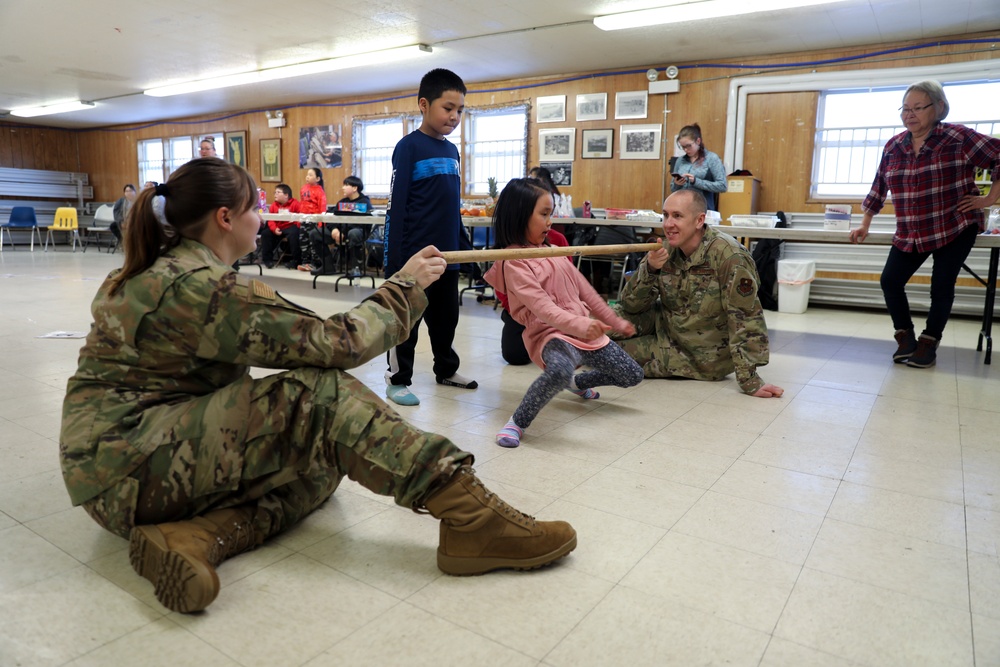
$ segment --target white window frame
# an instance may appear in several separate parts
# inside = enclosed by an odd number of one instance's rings
[[[527,126],[530,109],[526,102],[510,106],[480,109],[466,108],[463,121],[446,139],[454,144],[459,151],[463,164],[463,193],[467,195],[487,195],[487,176],[497,176],[501,188],[509,171],[509,178],[524,176],[527,166]],[[388,198],[391,178],[391,155],[395,146],[366,146],[365,129],[378,124],[399,124],[401,129],[399,139],[418,129],[422,121],[421,115],[399,114],[395,115],[354,119],[352,130],[353,143],[352,158],[352,173],[362,179],[365,184],[365,191],[370,197]],[[499,139],[503,146],[497,146],[498,139],[475,137],[478,133],[478,119],[497,116],[504,114],[515,114],[524,117],[525,127],[521,137]],[[502,173],[476,173],[487,167],[482,167],[483,152],[488,160],[506,160],[507,166]]]
[[[825,120],[829,103],[849,101],[857,109],[871,109],[874,102],[884,107],[886,103],[894,105],[901,99],[905,88],[894,86],[861,90],[826,90],[819,94],[810,196],[814,199],[829,199],[862,200],[869,192],[881,160],[885,144],[894,136],[906,130],[901,121],[894,125],[871,125],[851,127],[831,122],[828,128]],[[983,82],[943,84],[951,106],[946,122],[962,124],[988,136],[1000,133],[1000,121],[981,120],[976,114],[996,110],[991,102],[971,109],[967,101],[974,92],[959,93],[960,89],[974,84],[981,88]],[[988,82],[990,99],[1000,95],[1000,82]],[[886,111],[883,116],[892,114]]]
[[[185,163],[199,156],[200,143],[203,138],[210,136],[215,138],[217,156],[224,159],[224,148],[223,133],[215,134],[210,133],[205,135],[166,137],[138,140],[137,145],[139,176],[138,185],[143,184],[148,181],[165,182],[170,174]],[[160,157],[151,159],[148,152],[158,145]],[[186,146],[190,146],[190,151],[181,150]]]
[[[748,95],[780,92],[795,92],[822,91],[831,89],[900,87],[904,89],[913,82],[929,79],[935,79],[946,85],[953,82],[972,81],[1000,81],[1000,58],[942,65],[876,70],[857,70],[807,73],[767,77],[741,77],[730,81],[727,111],[726,140],[724,163],[728,172],[743,167],[746,125],[747,99]]]
[[[530,109],[526,102],[510,106],[466,110],[466,129],[464,160],[465,164],[465,194],[475,196],[488,195],[488,177],[497,178],[498,189],[502,189],[509,180],[526,175],[528,154],[527,137]],[[524,120],[520,129],[508,136],[487,136],[483,121],[507,115],[512,120]]]

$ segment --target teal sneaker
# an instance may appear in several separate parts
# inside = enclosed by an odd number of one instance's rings
[[[414,406],[419,405],[420,401],[416,395],[409,391],[408,387],[404,385],[390,385],[387,386],[386,393],[387,397],[396,404],[406,406]]]

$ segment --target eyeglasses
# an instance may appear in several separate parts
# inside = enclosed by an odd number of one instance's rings
[[[690,143],[685,144],[683,143],[679,143],[679,145],[682,150],[686,150],[688,149],[696,146],[696,144]]]
[[[908,108],[902,107],[899,109],[901,116],[905,116],[911,114],[915,114],[922,111],[932,107],[933,103],[919,107]]]

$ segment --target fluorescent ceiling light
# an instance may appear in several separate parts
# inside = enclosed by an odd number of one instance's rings
[[[707,0],[702,2],[684,2],[663,7],[619,13],[596,17],[593,21],[596,27],[606,31],[623,29],[638,28],[671,23],[679,23],[755,13],[798,8],[843,1],[841,0],[755,0],[751,2],[747,0]]]
[[[294,77],[404,60],[432,52],[432,47],[422,44],[414,45],[278,67],[187,82],[156,87],[144,91],[145,95],[162,97],[211,90],[220,88]]]
[[[19,117],[32,117],[76,111],[93,108],[96,103],[85,101],[72,101],[42,106],[17,108],[10,111],[10,114]]]

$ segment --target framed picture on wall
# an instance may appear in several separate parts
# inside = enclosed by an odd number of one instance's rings
[[[565,122],[566,118],[566,95],[559,95],[557,96],[545,96],[537,98],[537,111],[536,122],[540,123],[553,122]]]
[[[620,141],[621,159],[659,159],[660,153],[661,126],[657,125],[621,125]]]
[[[596,129],[588,130],[584,129],[582,133],[582,137],[581,158],[612,158],[613,154],[613,129]]]
[[[260,146],[261,182],[281,182],[281,150],[280,139],[260,139]]]
[[[575,135],[575,128],[561,128],[557,129],[545,129],[539,130],[539,161],[572,161],[574,157]]]
[[[616,100],[615,119],[645,119],[647,115],[648,91],[642,90],[636,91],[620,92],[616,93]]]
[[[606,120],[607,116],[607,93],[594,93],[590,94],[580,94],[576,96],[576,121]]]
[[[225,156],[227,161],[241,167],[246,168],[247,164],[246,145],[247,135],[247,131],[239,131],[235,132],[227,132],[224,134],[225,140]]]
[[[540,166],[548,169],[552,176],[553,183],[557,186],[564,187],[572,186],[572,162],[539,162]]]

